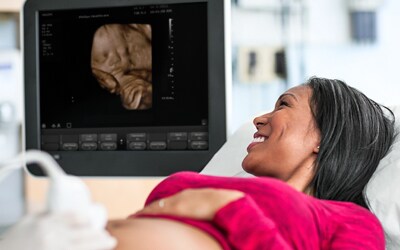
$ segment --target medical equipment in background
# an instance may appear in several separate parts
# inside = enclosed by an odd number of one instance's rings
[[[0,236],[0,249],[9,250],[23,250],[27,249],[32,250],[110,250],[115,249],[117,241],[104,229],[96,229],[92,228],[80,213],[71,212],[65,213],[50,213],[30,214],[23,217],[19,222],[14,225],[4,234]]]
[[[0,232],[20,220],[24,213],[25,201],[24,202],[23,177],[23,170],[18,170],[7,176],[0,184]],[[20,149],[19,137],[20,127],[20,123],[17,121],[15,105],[10,101],[2,101],[0,104],[0,163],[4,160],[12,157],[16,155]]]
[[[230,8],[230,0],[121,0],[117,1],[101,0],[27,0],[23,8],[25,97],[26,149],[39,149],[50,153],[66,173],[81,176],[164,176],[182,170],[200,171],[224,143],[227,136],[226,113],[226,80],[231,78],[225,62],[230,48],[225,51],[225,11]],[[127,47],[125,55],[118,55],[145,66],[141,68],[121,68],[130,78],[148,76],[138,81],[151,86],[146,91],[151,92],[152,98],[146,99],[143,107],[128,107],[130,94],[125,91],[130,88],[121,79],[126,76],[115,75],[106,65],[101,63],[101,55],[114,53],[96,53],[100,50],[114,49],[110,38],[117,37],[147,37],[142,58],[140,53],[130,52],[129,45],[136,41],[125,43],[119,40],[118,46]],[[44,175],[39,167],[29,166],[29,171],[35,175]],[[100,72],[115,84],[103,81]],[[102,37],[109,46],[102,47]],[[108,33],[104,36],[96,35],[102,32]],[[137,32],[133,36],[128,32]]]
[[[19,169],[29,164],[36,163],[39,167],[43,168],[44,172],[48,175],[50,182],[47,199],[49,212],[62,212],[75,211],[86,216],[89,219],[92,226],[99,229],[104,228],[107,220],[107,216],[105,208],[99,204],[94,203],[91,199],[89,190],[85,185],[78,177],[65,174],[65,173],[51,156],[44,152],[36,150],[32,150],[20,153],[17,157],[0,162],[0,181],[14,170]]]

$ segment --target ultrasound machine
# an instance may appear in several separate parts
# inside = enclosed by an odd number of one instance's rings
[[[226,141],[226,73],[225,18],[226,0],[27,0],[23,10],[23,35],[25,102],[25,149],[36,149],[48,152],[68,174],[80,176],[164,176],[179,171],[200,171]],[[44,174],[38,166],[31,165],[28,169],[32,174],[40,176]]]

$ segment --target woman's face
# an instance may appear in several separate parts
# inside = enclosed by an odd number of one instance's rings
[[[310,88],[303,85],[290,89],[280,96],[275,105],[275,109],[271,112],[255,118],[254,123],[257,129],[253,140],[247,148],[248,154],[243,161],[242,166],[245,171],[258,176],[269,176],[277,178],[287,182],[295,179],[307,172],[313,167],[319,148],[320,133],[316,126],[309,103],[312,92]]]

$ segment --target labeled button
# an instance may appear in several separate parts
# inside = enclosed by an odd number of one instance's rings
[[[93,151],[97,150],[97,143],[95,142],[83,142],[81,145],[81,150],[89,151]]]
[[[208,141],[192,141],[191,144],[190,143],[192,149],[197,150],[203,150],[208,149]]]
[[[97,142],[97,134],[81,134],[80,137],[80,141],[83,142]]]
[[[208,132],[191,132],[190,135],[190,140],[195,141],[208,141]]]
[[[154,142],[150,142],[149,148],[152,150],[165,150],[167,146],[166,143],[167,142],[159,141],[152,141]]]
[[[115,142],[102,142],[100,145],[100,149],[103,150],[108,151],[112,150],[116,150],[117,148],[117,143]]]
[[[170,132],[172,133],[168,133],[168,139],[171,141],[187,141],[187,132]]]
[[[129,133],[131,134],[127,134],[127,141],[143,142],[146,141],[147,135],[146,137],[146,133]]]
[[[130,142],[128,145],[128,149],[133,150],[145,150],[146,148],[146,143],[144,142]]]
[[[78,143],[72,142],[66,142],[68,143],[63,143],[62,145],[62,149],[66,151],[74,151],[78,150]]]
[[[105,142],[113,142],[117,141],[117,134],[100,134],[100,141]]]

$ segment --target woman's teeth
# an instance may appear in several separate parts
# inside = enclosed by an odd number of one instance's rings
[[[265,137],[258,137],[254,138],[252,142],[264,142],[265,141]]]

